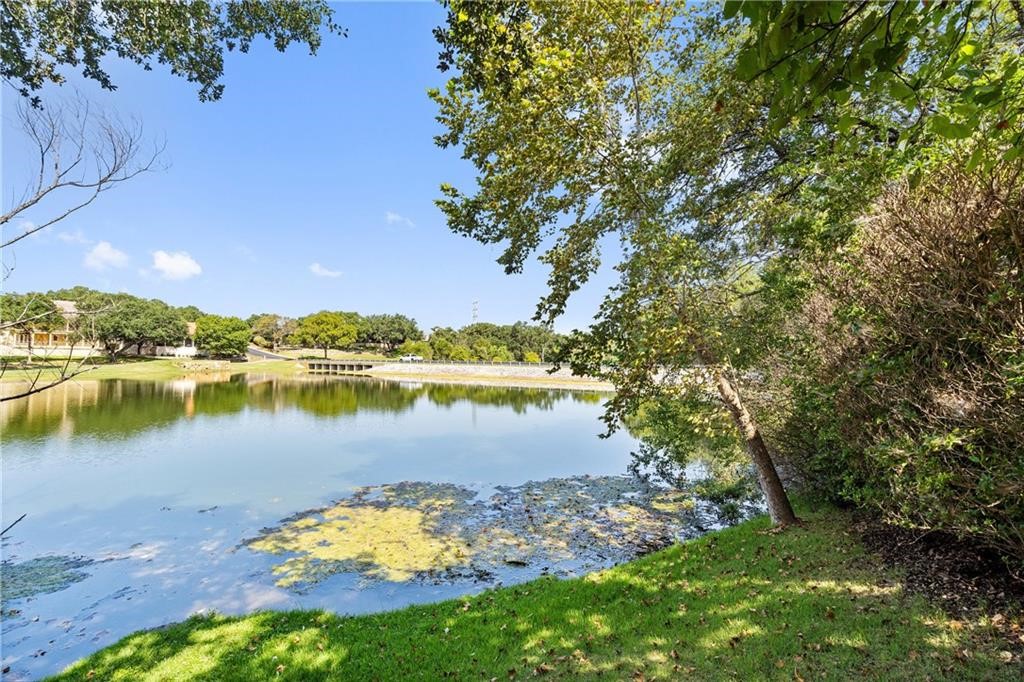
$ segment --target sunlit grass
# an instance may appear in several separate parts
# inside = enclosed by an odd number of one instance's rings
[[[122,362],[110,363],[100,360],[95,364],[89,362],[81,368],[85,370],[71,380],[80,381],[113,379],[158,381],[215,374],[224,375],[235,373],[255,373],[279,376],[293,376],[304,372],[304,366],[296,362],[273,360],[238,362],[203,360],[162,359],[134,359]],[[54,367],[40,367],[7,368],[0,379],[4,382],[36,382],[39,386],[58,378],[60,372]],[[76,371],[79,365],[77,360],[70,365],[70,371]]]
[[[159,631],[138,633],[71,666],[60,679],[153,680],[356,679],[519,679],[535,677],[603,679],[902,679],[1020,679],[1020,667],[1000,661],[997,641],[985,638],[983,624],[950,620],[927,602],[901,594],[895,576],[880,568],[848,533],[845,519],[836,512],[806,513],[807,527],[767,535],[768,522],[759,519],[582,579],[545,579],[468,598],[374,615],[350,618],[319,612],[258,613],[244,618],[199,617]]]
[[[252,360],[245,362],[159,358],[129,359],[108,364],[102,357],[87,361],[83,371],[73,381],[114,379],[159,381],[218,374],[246,373],[285,377],[306,375],[305,360]],[[471,371],[457,373],[419,372],[413,367],[391,365],[378,372],[371,370],[362,373],[385,379],[442,383],[545,388],[584,388],[595,391],[611,391],[611,384],[587,378],[559,376],[521,376],[497,374],[486,365],[473,366]],[[62,361],[51,359],[46,363],[38,363],[33,367],[24,368],[8,367],[0,377],[0,383],[33,383],[43,385],[58,378]],[[380,359],[372,354],[353,354],[338,351],[332,354],[331,359]],[[73,371],[78,368],[78,360],[73,360],[69,368]],[[298,357],[299,352],[294,351],[287,354]]]
[[[327,355],[329,359],[344,359],[377,360],[387,358],[384,354],[368,351],[354,351],[346,350],[328,349]],[[315,357],[319,359],[323,358],[324,352],[322,348],[301,348],[299,349],[280,349],[273,352],[279,355],[295,358],[306,357]]]

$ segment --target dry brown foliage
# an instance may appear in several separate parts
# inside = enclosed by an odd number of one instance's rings
[[[878,507],[888,519],[918,528],[939,528],[977,537],[1024,560],[1024,185],[1020,165],[982,177],[952,170],[933,175],[915,188],[906,183],[892,186],[861,221],[855,241],[841,258],[813,266],[814,292],[788,326],[797,343],[776,357],[771,375],[775,395],[789,397],[777,406],[773,437],[777,446],[842,498]]]

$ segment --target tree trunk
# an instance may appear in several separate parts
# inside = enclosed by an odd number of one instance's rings
[[[323,346],[324,356],[325,361],[328,357],[328,348],[325,344],[324,348]]]
[[[797,523],[798,521],[756,422],[747,410],[734,383],[717,363],[708,363],[707,352],[700,352],[699,356],[703,364],[713,371],[717,390],[720,396],[730,413],[744,441],[745,447],[756,468],[760,485],[765,496],[771,520],[777,525],[783,526]]]
[[[757,476],[761,483],[761,488],[768,503],[768,514],[776,525],[785,526],[798,522],[785,489],[762,437],[761,431],[743,403],[735,386],[723,370],[715,370],[715,382],[718,386],[718,393],[722,398],[743,438],[743,442],[757,470]]]

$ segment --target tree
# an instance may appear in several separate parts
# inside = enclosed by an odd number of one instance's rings
[[[844,130],[884,136],[890,145],[914,155],[916,143],[925,132],[953,141],[977,135],[983,142],[967,162],[973,167],[984,160],[989,167],[998,159],[1010,161],[1024,153],[1024,59],[1024,5],[1018,0],[950,3],[868,2],[829,3],[788,0],[784,2],[725,2],[725,17],[737,16],[752,27],[736,61],[736,73],[746,81],[766,80],[772,88],[770,119],[777,130],[783,128],[794,117],[814,116],[824,108],[839,107],[838,123]],[[863,101],[875,102],[875,106],[864,110]]]
[[[104,68],[106,59],[114,55],[150,70],[154,62],[167,65],[171,73],[198,84],[200,101],[218,100],[223,92],[224,53],[231,50],[246,52],[260,35],[271,41],[283,53],[292,43],[304,43],[314,55],[321,44],[320,30],[345,34],[333,21],[333,12],[325,0],[312,0],[145,3],[107,1],[85,4],[71,0],[58,0],[51,2],[4,2],[4,27],[0,39],[3,56],[0,76],[27,98],[48,83],[64,83],[64,67],[81,68],[83,75],[111,91],[117,88]]]
[[[489,340],[480,340],[472,346],[472,352],[476,359],[487,362],[509,362],[516,358],[507,347]]]
[[[448,359],[458,362],[466,362],[473,359],[473,354],[470,348],[462,344],[455,344],[450,350]]]
[[[297,324],[294,319],[273,314],[252,315],[247,321],[254,337],[261,337],[269,343],[272,350],[276,351],[283,342],[295,332]]]
[[[214,357],[234,357],[244,355],[247,350],[251,336],[250,329],[244,321],[236,317],[225,317],[214,315],[206,315],[199,318],[196,322],[196,344],[199,349]]]
[[[177,311],[181,318],[187,322],[194,322],[204,315],[206,314],[197,307],[193,305],[178,307]]]
[[[134,346],[140,351],[143,344],[162,345],[178,345],[187,335],[187,326],[177,310],[158,300],[147,300],[124,294],[106,295],[94,292],[90,295],[79,299],[82,313],[88,318],[83,324],[81,333],[90,339],[100,343],[111,360],[118,358],[125,351]]]
[[[672,4],[486,4],[451,2],[447,26],[441,30],[442,64],[458,70],[443,92],[433,91],[446,132],[436,140],[443,147],[459,145],[480,174],[474,195],[443,184],[440,205],[452,230],[488,244],[506,244],[498,261],[512,274],[544,243],[552,244],[540,259],[550,267],[549,292],[539,304],[536,318],[549,323],[562,312],[570,295],[598,268],[602,236],[618,232],[623,248],[619,282],[608,295],[590,332],[575,335],[565,356],[575,371],[606,377],[617,385],[605,419],[611,431],[629,414],[654,397],[680,398],[712,390],[741,437],[759,478],[773,521],[784,525],[797,521],[761,432],[741,394],[743,353],[735,353],[735,317],[753,291],[750,277],[784,246],[770,219],[782,214],[779,187],[801,192],[806,179],[780,170],[802,144],[814,149],[812,131],[802,127],[783,139],[771,139],[764,121],[763,92],[728,77],[736,39],[712,9],[686,10]],[[721,82],[726,92],[711,90],[706,84]]]
[[[357,339],[357,329],[355,325],[347,321],[344,315],[340,313],[327,311],[322,311],[299,319],[293,337],[297,343],[311,347],[323,349],[325,359],[329,348],[341,348],[349,345]]]
[[[398,352],[402,355],[414,355],[419,356],[426,360],[433,359],[433,348],[427,341],[421,341],[408,340],[399,345]]]
[[[398,314],[379,314],[366,316],[363,320],[359,342],[364,343],[378,345],[387,352],[393,351],[397,346],[407,340],[421,340],[423,336],[414,319]]]
[[[451,353],[458,340],[455,330],[445,327],[434,327],[431,331],[429,339],[429,343],[432,349],[434,357],[438,359],[451,359]]]

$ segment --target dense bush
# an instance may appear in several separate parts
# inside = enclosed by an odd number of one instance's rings
[[[980,538],[1024,563],[1024,185],[1020,166],[982,179],[947,170],[912,188],[905,184],[889,190],[860,224],[858,235],[843,258],[810,270],[811,295],[786,327],[791,343],[779,351],[771,376],[776,402],[775,446],[800,465],[821,488],[842,499],[878,509],[893,522],[924,529],[942,529]]]

